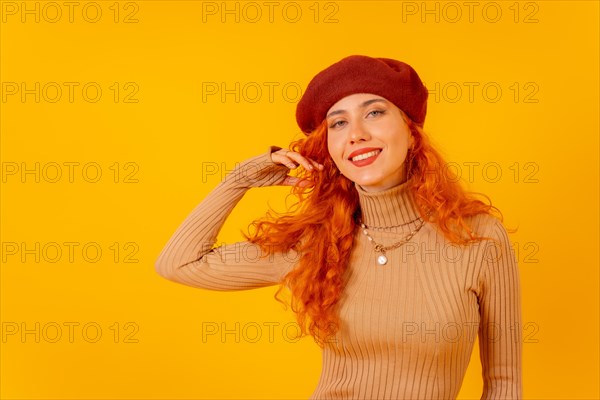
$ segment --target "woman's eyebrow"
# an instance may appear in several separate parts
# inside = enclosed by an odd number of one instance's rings
[[[385,99],[381,98],[377,98],[375,99],[371,99],[364,102],[359,105],[360,108],[364,108],[373,103],[378,102],[386,103],[387,102]],[[341,109],[343,110],[335,110],[327,114],[326,119],[330,118],[332,116],[339,114],[345,113],[348,111]]]

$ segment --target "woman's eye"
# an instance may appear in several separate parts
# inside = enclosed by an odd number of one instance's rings
[[[385,111],[381,110],[374,110],[368,113],[370,114],[367,115],[375,115],[384,114]]]
[[[344,123],[345,121],[340,120],[335,122],[330,125],[330,128],[335,128],[341,126],[340,124]]]

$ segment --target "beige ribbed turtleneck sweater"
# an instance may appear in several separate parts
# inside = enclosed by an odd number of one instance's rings
[[[522,336],[519,271],[506,231],[500,221],[491,216],[482,214],[468,220],[476,233],[499,240],[499,245],[489,241],[463,247],[450,243],[430,223],[426,223],[410,241],[401,247],[387,252],[388,263],[380,266],[372,244],[361,230],[357,230],[349,267],[349,279],[340,303],[341,328],[323,349],[322,374],[310,399],[454,399],[458,395],[477,336],[479,341],[484,387],[481,399],[514,399],[522,397],[522,374],[521,370]],[[291,253],[262,256],[259,247],[246,241],[224,245],[211,250],[223,223],[248,189],[280,183],[289,171],[287,167],[272,162],[270,154],[280,148],[272,145],[267,152],[242,162],[198,205],[175,232],[156,262],[156,270],[163,277],[186,285],[213,290],[242,290],[278,284],[299,258]],[[357,185],[363,221],[374,241],[387,246],[402,239],[420,224],[419,215],[405,183],[381,192],[367,192]]]

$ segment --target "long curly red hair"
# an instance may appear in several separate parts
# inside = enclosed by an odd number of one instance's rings
[[[300,256],[298,263],[283,279],[274,299],[286,305],[279,297],[284,287],[288,287],[292,294],[291,305],[301,329],[300,337],[310,333],[321,348],[338,329],[340,321],[336,308],[345,284],[344,278],[360,213],[359,199],[353,182],[341,174],[327,150],[327,124],[324,120],[321,125],[309,135],[291,143],[290,149],[324,165],[323,170],[306,170],[300,167],[297,176],[315,182],[311,187],[293,186],[290,195],[296,195],[298,199],[293,210],[286,214],[275,216],[269,211],[266,216],[249,224],[256,231],[249,235],[242,233],[248,241],[259,245],[265,253],[297,251]],[[434,223],[449,241],[463,245],[487,238],[475,235],[464,219],[480,213],[495,215],[502,221],[502,215],[485,194],[489,205],[475,198],[473,192],[465,192],[454,172],[444,167],[445,161],[439,152],[434,149],[422,128],[401,113],[414,138],[414,144],[405,161],[408,186],[412,192],[420,215],[424,220]]]

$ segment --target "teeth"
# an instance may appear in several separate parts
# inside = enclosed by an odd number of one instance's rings
[[[356,156],[352,158],[352,161],[357,161],[361,160],[377,155],[380,151],[381,150],[377,150],[373,151]]]

